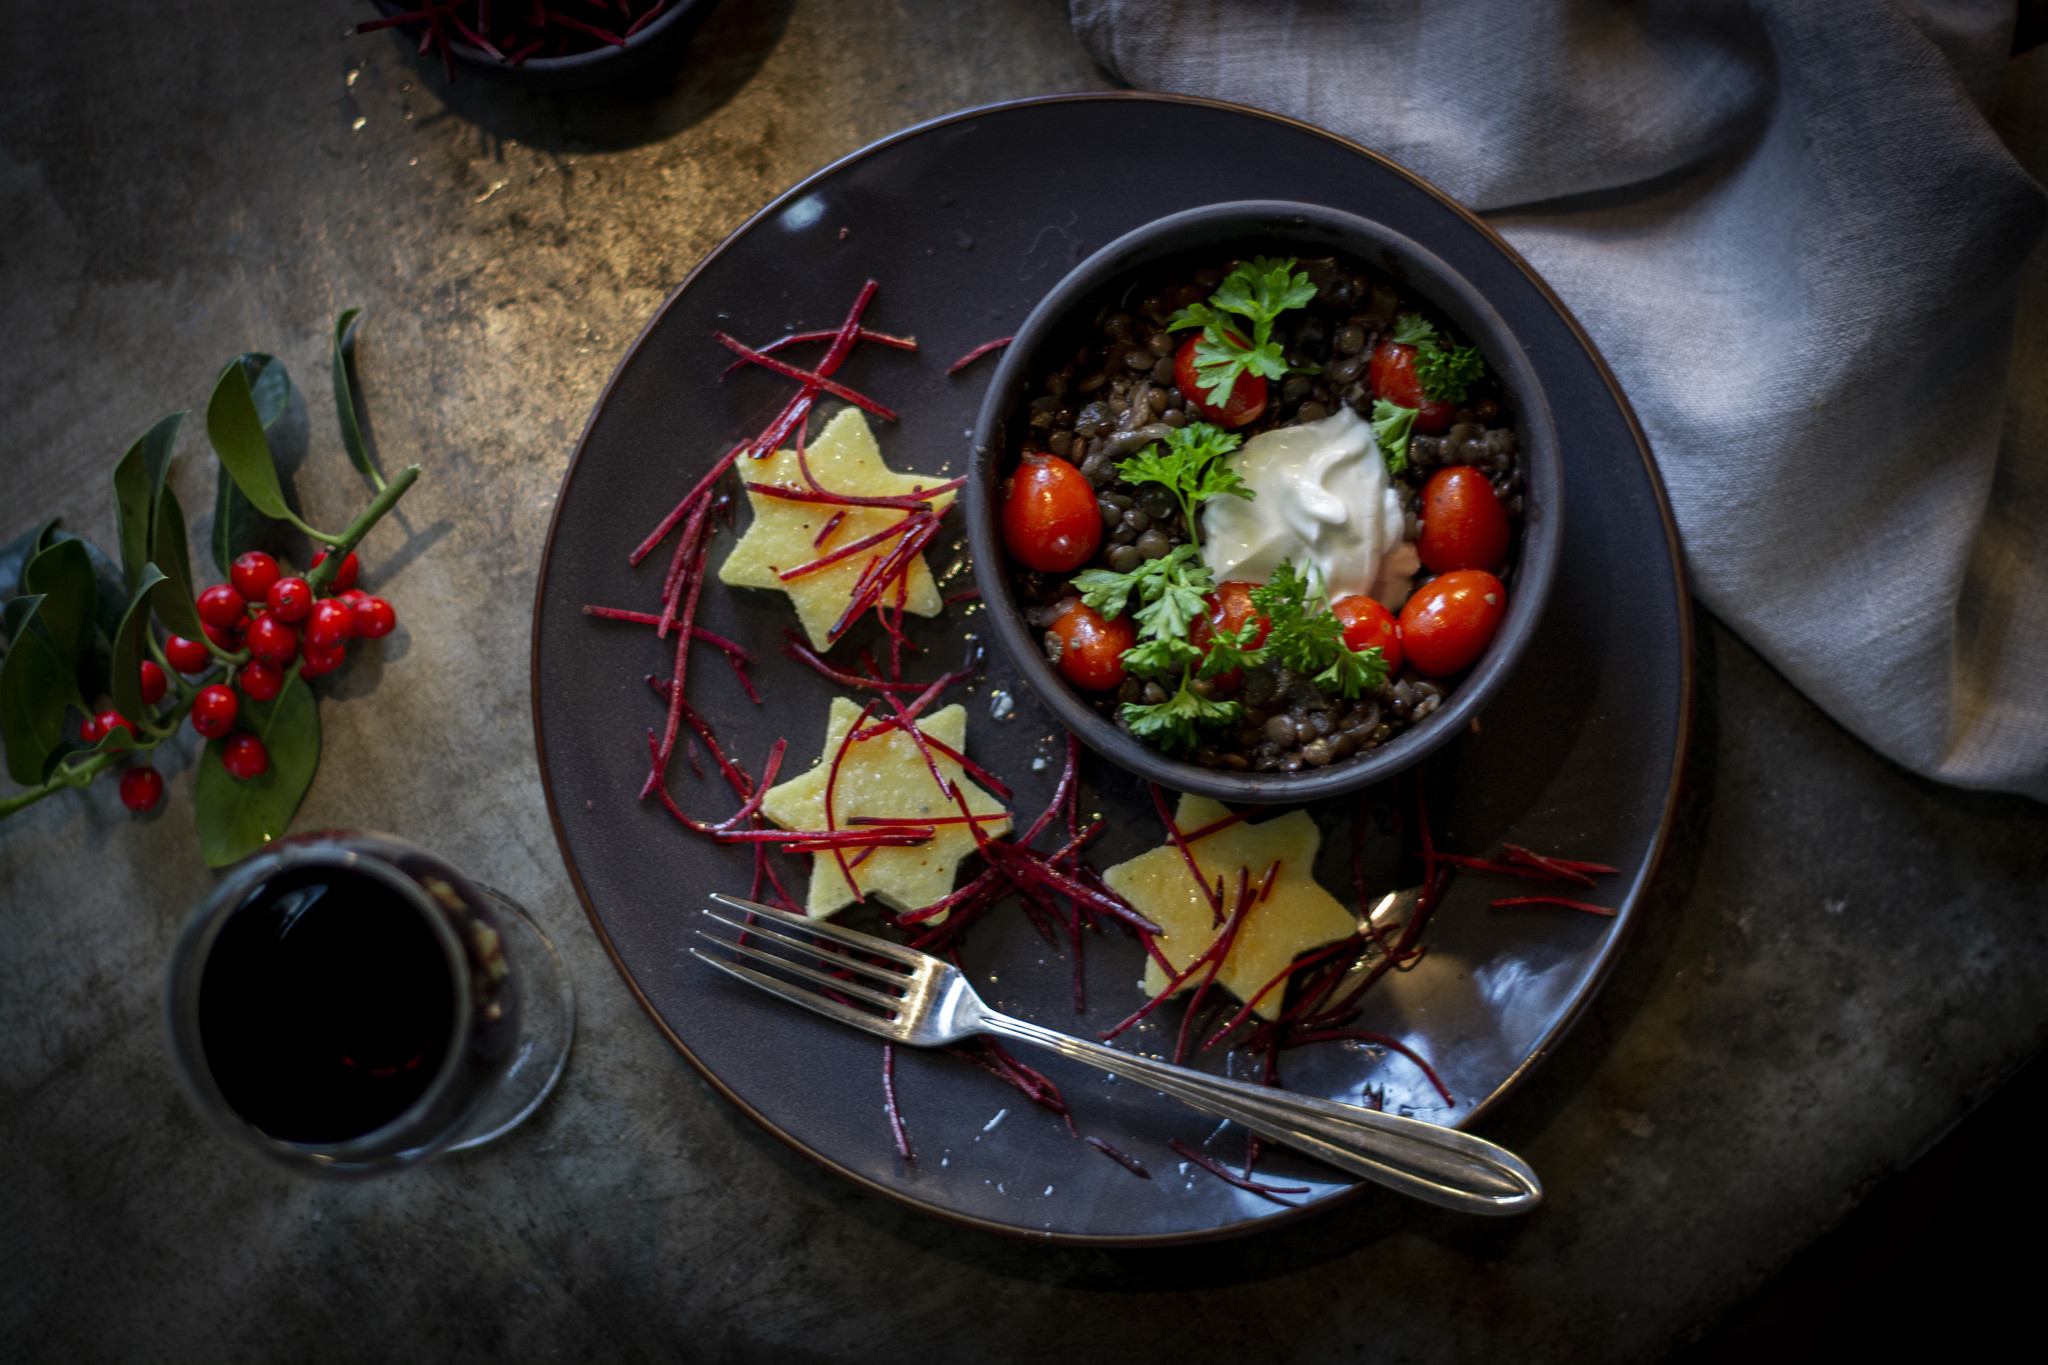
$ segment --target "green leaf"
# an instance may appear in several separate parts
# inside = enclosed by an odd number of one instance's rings
[[[252,401],[259,421],[266,432],[288,411],[292,389],[288,372],[282,361],[266,353],[248,352],[237,357],[236,363],[240,365],[249,383]]]
[[[1479,381],[1484,372],[1484,361],[1476,347],[1444,347],[1432,340],[1418,346],[1414,369],[1428,399],[1462,404],[1466,399],[1471,385]]]
[[[215,567],[223,579],[231,578],[233,561],[248,543],[255,513],[250,503],[223,466],[217,472],[215,505],[210,548]]]
[[[241,860],[284,834],[318,767],[320,734],[317,702],[305,681],[295,670],[288,673],[285,688],[269,703],[243,701],[238,728],[255,734],[265,743],[270,765],[263,774],[246,782],[230,776],[221,763],[226,739],[210,739],[200,761],[195,786],[195,812],[204,858],[210,867],[222,867]]]
[[[1189,664],[1202,659],[1202,651],[1185,639],[1164,638],[1145,641],[1125,651],[1121,657],[1129,671],[1145,677],[1157,677],[1178,672]]]
[[[233,560],[248,547],[257,529],[257,513],[223,463],[216,471],[216,500],[210,549],[216,567],[223,580],[231,576]],[[285,364],[268,354],[251,352],[236,358],[249,381],[253,405],[265,434],[289,411],[292,387]]]
[[[356,412],[354,391],[347,362],[347,352],[351,349],[350,332],[361,310],[352,308],[340,313],[335,322],[332,350],[332,380],[338,419],[345,448],[352,464],[363,474],[382,484],[370,460],[361,432]]]
[[[185,603],[184,624],[197,626],[198,620],[193,604],[197,597],[190,565],[185,519],[174,490],[164,487],[157,501],[155,530],[152,539],[150,560],[176,588]],[[179,634],[186,635],[186,630],[159,606],[160,612]],[[186,638],[200,638],[189,634]]]
[[[153,591],[166,578],[152,562],[144,565],[139,585],[118,626],[113,639],[109,689],[115,701],[115,709],[130,720],[139,720],[146,712],[140,689],[140,666],[145,656],[147,631],[152,613],[151,598]]]
[[[191,640],[201,640],[205,637],[203,625],[197,614],[195,600],[188,581],[180,582],[168,574],[163,574],[160,580],[155,582],[151,595],[152,606],[156,614],[172,632]],[[146,568],[161,570],[153,563]]]
[[[0,604],[14,598],[21,590],[21,579],[28,560],[45,547],[44,537],[58,524],[58,518],[50,518],[18,536],[0,548]]]
[[[115,465],[112,477],[115,500],[118,545],[121,567],[126,583],[134,583],[151,556],[149,547],[154,521],[154,502],[168,475],[172,453],[186,413],[182,411],[165,416],[134,442]]]
[[[1199,727],[1235,722],[1243,713],[1236,702],[1211,700],[1194,691],[1184,679],[1181,688],[1166,701],[1155,705],[1125,704],[1120,711],[1135,736],[1168,751],[1191,748],[1198,742]]]
[[[44,599],[33,594],[18,596],[7,605],[7,626],[13,642],[4,660],[0,660],[0,738],[5,742],[8,774],[23,786],[41,785],[46,759],[61,744],[66,701],[72,687],[56,651],[44,635],[30,628]]]
[[[1381,650],[1376,646],[1363,651],[1354,651],[1345,646],[1336,650],[1329,666],[1314,676],[1314,682],[1326,692],[1336,692],[1346,700],[1353,700],[1367,692],[1377,691],[1386,684],[1388,669]]]
[[[208,437],[222,465],[256,509],[278,519],[295,520],[285,502],[272,455],[244,367],[239,358],[225,368],[208,403],[206,422]]]
[[[1434,338],[1437,334],[1436,328],[1419,314],[1407,313],[1398,318],[1390,340],[1398,344],[1419,345]]]
[[[42,596],[38,618],[47,632],[66,681],[66,695],[82,712],[89,707],[77,681],[82,667],[90,660],[97,602],[97,587],[94,571],[83,541],[73,538],[50,545],[29,561],[22,578],[25,591]]]
[[[1384,399],[1376,399],[1370,424],[1372,432],[1390,474],[1397,475],[1404,471],[1408,462],[1408,448],[1418,409],[1403,407]]]
[[[1209,650],[1196,675],[1201,679],[1211,679],[1235,669],[1251,667],[1263,662],[1268,651],[1255,645],[1263,623],[1254,616],[1248,619],[1234,632],[1217,629],[1213,632]]]
[[[1071,579],[1071,586],[1082,590],[1084,604],[1108,620],[1124,614],[1130,596],[1138,584],[1141,569],[1128,574],[1120,574],[1108,569],[1088,569]]]

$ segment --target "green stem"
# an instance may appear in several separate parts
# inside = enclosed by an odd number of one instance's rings
[[[340,544],[343,538],[330,535],[315,528],[287,508],[285,517],[294,525],[310,537],[331,546]]]
[[[332,547],[326,558],[307,575],[307,581],[316,594],[325,590],[348,555],[379,520],[391,510],[419,477],[420,465],[409,465],[393,478],[338,537],[319,537]]]
[[[157,738],[121,749],[97,752],[76,768],[60,761],[56,772],[42,785],[0,800],[0,820],[67,787],[83,788],[120,758],[128,754],[148,753],[173,734],[189,711],[197,691],[184,696],[166,719],[163,734]]]

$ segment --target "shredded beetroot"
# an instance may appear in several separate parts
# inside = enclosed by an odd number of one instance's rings
[[[1268,1185],[1237,1174],[1178,1139],[1174,1139],[1167,1144],[1178,1154],[1229,1184],[1261,1195],[1277,1203],[1294,1206],[1293,1201],[1279,1198],[1281,1194],[1304,1194],[1310,1192],[1309,1187]]]
[[[1615,917],[1618,912],[1614,909],[1553,895],[1538,895],[1491,900],[1490,904],[1494,907],[1546,904],[1566,907],[1605,917]]]
[[[899,417],[892,409],[830,378],[826,374],[794,366],[747,346],[723,331],[714,332],[714,339],[743,358],[786,377],[799,380],[808,387],[813,386],[855,405],[886,421],[895,422]]]
[[[1138,1160],[1098,1137],[1089,1136],[1084,1139],[1087,1143],[1113,1160],[1138,1177],[1151,1180],[1151,1174]]]
[[[982,344],[974,348],[948,367],[946,374],[956,374],[981,357],[1006,347],[1015,337],[1003,337]]]
[[[894,1065],[895,1053],[893,1043],[885,1042],[883,1050],[883,1081],[884,1107],[896,1149],[900,1157],[907,1162],[914,1159],[897,1100],[894,1079]]]
[[[761,354],[772,354],[792,345],[833,340],[840,335],[839,329],[789,334],[760,348]],[[915,351],[919,348],[914,338],[899,337],[862,327],[858,329],[856,339],[906,351]],[[732,361],[722,373],[722,377],[729,377],[750,363],[745,357]]]

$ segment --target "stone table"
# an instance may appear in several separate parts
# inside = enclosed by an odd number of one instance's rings
[[[366,581],[398,607],[400,631],[325,682],[326,759],[298,825],[394,827],[474,868],[530,906],[562,946],[580,995],[581,1033],[562,1090],[530,1125],[493,1150],[363,1186],[310,1186],[258,1166],[206,1135],[176,1088],[159,1022],[159,976],[182,915],[209,885],[192,830],[190,744],[167,756],[170,798],[150,819],[128,817],[109,784],[44,802],[0,828],[0,1339],[16,1359],[875,1359],[915,1346],[974,1360],[1175,1358],[1197,1360],[1644,1359],[1698,1337],[2041,1045],[2048,1014],[2048,808],[1918,781],[1845,735],[1712,620],[1699,625],[1700,703],[1688,798],[1642,930],[1577,1032],[1486,1128],[1542,1170],[1552,1199],[1528,1220],[1486,1225],[1373,1196],[1296,1227],[1194,1250],[1114,1254],[1046,1248],[960,1231],[860,1194],[790,1154],[713,1096],[643,1017],[591,934],[557,857],[534,768],[526,706],[528,611],[543,534],[574,438],[623,347],[687,268],[763,202],[817,167],[903,125],[979,102],[1102,85],[1053,0],[733,0],[711,19],[675,85],[639,98],[532,96],[469,78],[451,87],[394,36],[344,37],[372,8],[351,0],[264,7],[108,1],[87,13],[18,4],[0,42],[12,78],[0,96],[0,537],[45,514],[108,543],[110,461],[159,414],[201,404],[221,363],[245,348],[277,353],[313,391],[310,447],[292,486],[315,519],[339,520],[362,496],[333,435],[321,373],[333,314],[365,305],[360,372],[385,466],[419,459],[421,485],[365,545]],[[210,458],[190,426],[176,485],[188,509],[211,504]]]

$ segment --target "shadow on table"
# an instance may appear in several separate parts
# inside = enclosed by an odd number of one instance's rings
[[[448,114],[474,124],[495,136],[547,151],[568,152],[621,150],[669,139],[715,113],[744,88],[778,45],[793,12],[795,0],[747,0],[717,6],[693,38],[680,67],[647,72],[614,85],[583,91],[556,92],[531,90],[457,66],[457,80],[449,84],[436,57],[421,58],[406,45],[406,60],[441,94]]]
[[[889,1237],[950,1261],[991,1273],[1053,1286],[1082,1285],[1097,1291],[1140,1293],[1224,1287],[1270,1280],[1342,1258],[1393,1236],[1408,1235],[1442,1246],[1464,1260],[1483,1262],[1504,1261],[1529,1220],[1479,1220],[1370,1190],[1345,1205],[1285,1227],[1222,1242],[1125,1251],[1046,1246],[958,1227],[869,1196],[803,1159],[725,1104],[719,1105],[736,1134],[818,1198]],[[1681,932],[1683,908],[1702,859],[1717,752],[1715,627],[1703,611],[1695,614],[1698,683],[1687,770],[1672,833],[1637,931],[1595,1003],[1555,1053],[1480,1130],[1513,1150],[1527,1150],[1585,1086],[1669,970],[1669,958]],[[1574,1173],[1546,1172],[1557,1190],[1586,1177],[1599,1158],[1588,1154]],[[1376,1291],[1399,1297],[1400,1285],[1380,1282]]]

